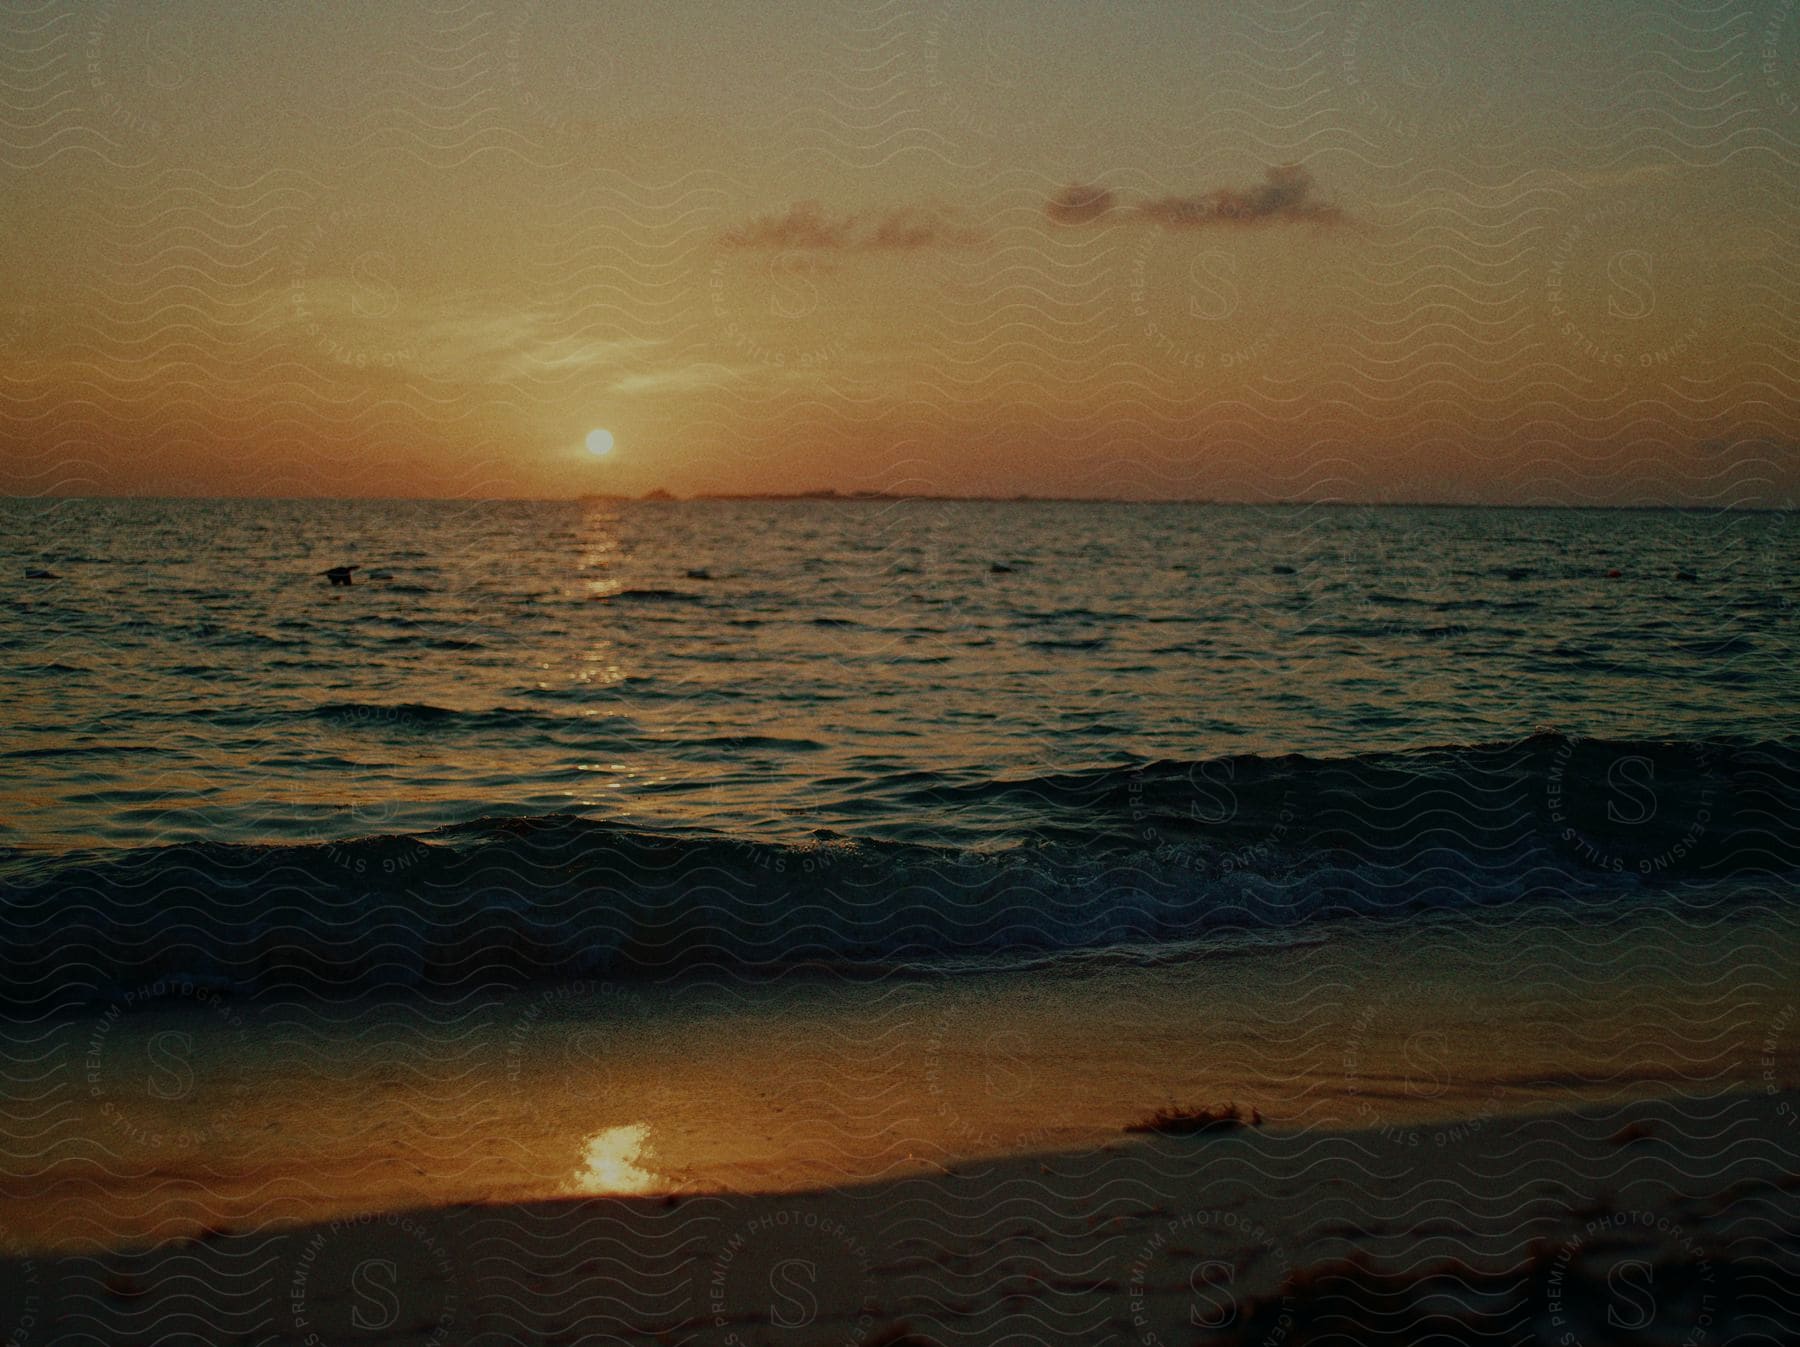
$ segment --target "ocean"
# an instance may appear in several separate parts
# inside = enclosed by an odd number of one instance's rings
[[[1283,938],[1337,918],[1529,903],[1616,904],[1674,884],[1759,893],[1800,861],[1800,629],[1794,607],[1800,528],[1788,513],[886,501],[484,503],[14,500],[0,505],[0,924],[0,994],[19,1007],[100,1006],[161,979],[238,994],[332,995],[680,974],[685,969],[979,970],[1105,950],[1146,958],[1193,940]],[[334,588],[320,572],[354,564],[354,585]]]
[[[1104,1155],[1123,1127],[1161,1107],[1241,1101],[1294,1147],[1326,1133],[1444,1154],[1533,1109],[1624,1108],[1655,1097],[1704,1111],[1722,1090],[1780,1085],[1800,1059],[1790,988],[1800,979],[1800,761],[1792,516],[1756,513],[865,501],[561,503],[7,501],[0,518],[0,1252],[101,1250],[395,1212],[579,1195],[816,1192],[1049,1152]]]

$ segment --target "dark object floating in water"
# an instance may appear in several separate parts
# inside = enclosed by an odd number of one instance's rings
[[[628,588],[613,593],[593,596],[595,601],[607,603],[634,602],[663,603],[704,603],[703,596],[682,591],[660,588]]]
[[[52,580],[61,578],[57,573],[44,569],[27,569],[25,573],[25,578],[31,580]]]
[[[713,578],[710,572],[707,568],[691,568],[685,571],[686,578],[697,580],[709,580]]]
[[[1692,582],[1697,581],[1699,577],[1696,572],[1685,570],[1677,570],[1675,578],[1680,581]]]
[[[1615,579],[1622,577],[1622,572],[1618,569],[1610,569],[1605,572],[1604,578]]]
[[[1213,1132],[1225,1132],[1261,1126],[1264,1121],[1259,1110],[1252,1108],[1247,1113],[1233,1101],[1220,1106],[1179,1108],[1172,1105],[1158,1110],[1149,1117],[1126,1126],[1124,1132],[1164,1135],[1189,1135]]]
[[[325,570],[319,573],[327,578],[333,587],[347,587],[353,584],[353,572],[360,568],[355,566],[337,566]]]
[[[1007,574],[1014,573],[1017,568],[1013,565],[999,562],[995,562],[990,565],[990,573],[995,574]]]
[[[1272,574],[1283,575],[1292,575],[1297,572],[1293,566],[1285,564],[1276,564],[1271,567]]]
[[[1531,577],[1535,573],[1530,567],[1510,567],[1505,572],[1505,577],[1508,581],[1515,582],[1521,581]]]

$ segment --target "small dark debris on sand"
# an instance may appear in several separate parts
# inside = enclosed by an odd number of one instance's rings
[[[1244,1110],[1233,1101],[1216,1107],[1177,1107],[1172,1105],[1158,1110],[1147,1118],[1127,1125],[1123,1130],[1128,1133],[1171,1135],[1228,1132],[1262,1125],[1263,1118],[1258,1109]]]

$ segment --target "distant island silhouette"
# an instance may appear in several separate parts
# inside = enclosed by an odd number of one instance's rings
[[[684,498],[660,487],[638,496],[616,493],[587,492],[577,497],[581,501],[599,503],[652,502],[876,502],[1054,503],[1163,504],[1207,505],[1225,503],[1209,498],[1188,498],[1148,501],[1122,496],[1074,496],[1019,494],[999,495],[866,491],[843,491],[827,488],[790,492],[701,492]]]
[[[1526,504],[1449,500],[1401,500],[1383,501],[1289,498],[1250,500],[1210,497],[1165,497],[1046,495],[1023,493],[1006,495],[923,492],[843,491],[828,488],[793,492],[700,492],[684,497],[659,487],[640,496],[617,493],[587,492],[568,499],[591,503],[821,502],[832,503],[1021,503],[1104,504],[1138,506],[1211,506],[1252,509],[1423,509],[1564,511],[1606,513],[1717,513],[1722,509],[1735,514],[1783,514],[1787,507],[1752,505],[1721,506],[1686,503],[1627,504]]]

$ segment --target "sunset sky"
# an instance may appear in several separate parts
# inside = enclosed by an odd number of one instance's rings
[[[1800,490],[1800,8],[1791,1],[1204,4],[1171,0],[852,0],[274,5],[55,1],[6,7],[0,119],[0,492],[19,494],[570,496],[588,492],[864,490],[1170,497],[1789,505]]]

